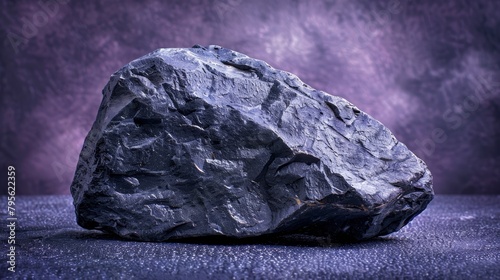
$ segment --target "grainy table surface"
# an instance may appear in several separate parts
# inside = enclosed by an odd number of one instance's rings
[[[427,210],[400,231],[385,237],[361,243],[339,244],[327,239],[299,236],[239,242],[204,240],[176,243],[157,243],[124,241],[104,233],[82,229],[76,223],[70,196],[16,196],[17,225],[16,232],[16,273],[7,271],[6,257],[8,229],[6,207],[2,207],[2,229],[0,234],[3,245],[0,278],[30,279],[138,279],[326,279],[350,278],[355,279],[420,279],[424,278],[453,279],[500,279],[500,196],[441,196],[436,197]],[[3,206],[7,200],[5,196],[1,200]]]

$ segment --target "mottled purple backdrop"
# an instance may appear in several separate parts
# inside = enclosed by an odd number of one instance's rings
[[[101,99],[101,91],[112,73],[128,62],[159,48],[217,44],[266,61],[272,66],[297,74],[303,81],[316,88],[347,99],[389,127],[395,135],[428,164],[434,176],[436,193],[500,193],[500,13],[500,1],[413,1],[409,0],[351,1],[249,1],[239,0],[199,1],[106,1],[44,0],[40,1],[0,1],[2,40],[0,60],[1,101],[1,166],[5,183],[8,164],[17,168],[17,194],[67,194],[83,141],[93,122]],[[0,189],[2,194],[6,193],[6,185]]]

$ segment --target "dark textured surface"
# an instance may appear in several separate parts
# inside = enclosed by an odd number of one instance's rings
[[[260,0],[193,0],[177,1],[151,0],[143,2],[115,0],[99,1],[66,1],[48,21],[36,28],[36,32],[16,52],[7,38],[8,32],[21,34],[26,19],[29,23],[42,9],[37,0],[0,1],[0,89],[0,170],[10,163],[20,172],[18,194],[67,194],[84,138],[91,126],[100,101],[99,93],[112,73],[131,60],[159,48],[190,47],[195,44],[218,44],[263,60],[278,68],[292,72],[313,87],[345,98],[386,125],[395,135],[428,164],[433,173],[436,193],[500,193],[500,125],[500,83],[500,1],[492,0],[465,1],[403,0],[318,1]],[[439,127],[445,135],[434,134]]]
[[[387,128],[346,100],[312,88],[290,73],[271,67],[265,62],[219,46],[161,49],[130,62],[113,75],[103,91],[103,99],[95,122],[84,143],[71,188],[79,225],[89,229],[102,229],[132,239],[154,241],[191,237],[220,235],[240,238],[267,234],[296,232],[364,239],[397,231],[423,210],[433,197],[432,176],[426,165],[393,136]]]
[[[17,237],[19,255],[16,274],[6,274],[5,256],[1,257],[0,275],[14,275],[18,278],[51,279],[56,278],[108,279],[112,277],[126,279],[146,278],[161,279],[263,279],[308,279],[312,278],[393,279],[399,278],[414,279],[497,279],[500,274],[500,196],[437,196],[425,211],[399,232],[372,241],[353,244],[333,244],[325,240],[301,237],[302,242],[293,241],[293,246],[285,238],[246,244],[180,243],[157,243],[114,240],[111,236],[99,232],[81,229],[75,222],[71,196],[59,196],[29,197],[19,196],[17,200],[19,226]],[[6,240],[6,231],[1,230],[0,240]],[[2,210],[2,226],[6,218]],[[6,201],[6,197],[1,197],[1,201]]]

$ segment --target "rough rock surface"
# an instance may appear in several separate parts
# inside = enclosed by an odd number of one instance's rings
[[[93,127],[85,141],[71,188],[78,224],[87,229],[99,229],[132,239],[159,241],[190,237],[209,236],[248,237],[280,233],[303,233],[343,238],[365,239],[397,231],[425,208],[433,196],[431,175],[424,162],[418,158],[403,144],[397,141],[388,129],[344,99],[311,88],[292,74],[272,68],[264,62],[218,46],[196,47],[188,49],[160,49],[130,63],[115,73],[103,91],[103,100]]]

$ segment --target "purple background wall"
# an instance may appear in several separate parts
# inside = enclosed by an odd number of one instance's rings
[[[112,73],[131,60],[162,47],[190,47],[195,44],[217,44],[266,61],[273,66],[296,74],[305,82],[318,89],[344,97],[388,126],[397,137],[428,163],[433,173],[436,193],[500,193],[500,1],[425,1],[395,0],[365,1],[247,1],[239,0],[199,1],[101,1],[0,1],[1,30],[0,79],[1,88],[0,167],[5,173],[9,164],[17,168],[17,194],[69,194],[69,188],[83,140],[95,117],[101,98],[101,91]],[[1,188],[1,193],[6,194],[6,186]]]

